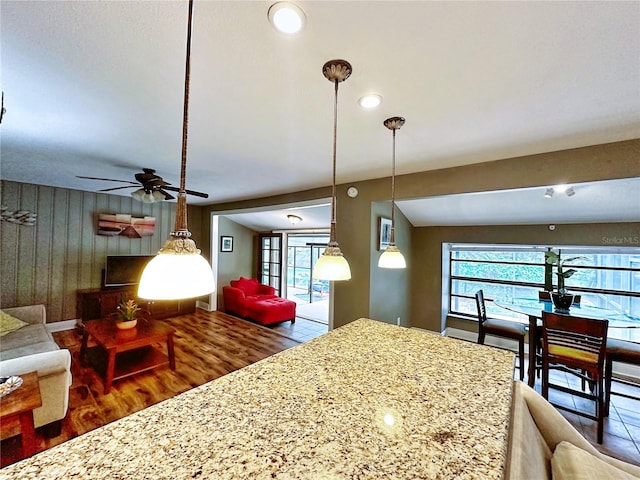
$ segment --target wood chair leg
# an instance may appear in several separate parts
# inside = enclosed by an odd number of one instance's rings
[[[605,393],[604,391],[605,396],[604,405],[604,416],[608,417],[610,410],[611,391],[612,373],[612,367],[613,361],[609,358],[607,358],[605,364]]]
[[[597,440],[598,444],[602,444],[603,440],[603,434],[605,411],[604,401],[603,382],[603,378],[598,378],[596,384],[595,388],[597,388],[596,415],[598,419],[597,434]]]

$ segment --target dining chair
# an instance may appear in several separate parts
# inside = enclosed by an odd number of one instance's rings
[[[544,311],[542,315],[543,346],[542,351],[542,395],[545,399],[549,400],[549,387],[560,391],[591,400],[595,402],[595,415],[560,404],[551,402],[555,407],[597,421],[597,443],[602,443],[605,412],[604,373],[606,353],[608,321],[548,312]],[[586,393],[583,389],[571,387],[572,383],[565,385],[550,382],[549,370],[558,370],[574,375],[580,379],[585,381],[591,386]]]
[[[622,392],[612,392],[611,387],[613,372],[613,362],[619,362],[633,365],[640,366],[640,343],[632,342],[618,339],[608,338],[606,345],[605,382],[605,416],[609,416],[610,400],[612,394],[637,400],[640,400],[640,397],[633,396]],[[617,382],[638,387],[638,384],[621,379],[617,379]]]
[[[550,292],[545,290],[546,291],[538,291],[538,299],[542,301],[551,301],[551,296]]]
[[[524,349],[525,339],[527,335],[527,325],[518,322],[500,319],[488,318],[486,312],[483,290],[479,290],[475,295],[479,325],[478,344],[484,344],[486,335],[491,335],[518,341],[518,349],[520,380],[524,379],[525,366],[524,361],[525,356]]]

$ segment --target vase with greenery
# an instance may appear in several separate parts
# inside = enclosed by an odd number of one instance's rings
[[[569,278],[578,271],[572,268],[564,269],[566,263],[586,258],[581,256],[572,257],[564,259],[561,258],[561,252],[559,249],[558,253],[551,251],[545,252],[545,260],[546,264],[556,268],[556,275],[558,280],[557,285],[557,291],[551,293],[552,299],[557,309],[567,311],[571,305],[574,297],[573,294],[569,294],[565,285],[565,280]]]
[[[122,302],[118,307],[118,316],[116,322],[116,326],[121,329],[132,328],[136,326],[137,322],[137,313],[142,309],[137,305],[133,299],[130,299]]]

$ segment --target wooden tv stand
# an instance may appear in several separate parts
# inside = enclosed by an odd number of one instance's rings
[[[196,299],[152,301],[141,299],[136,296],[137,290],[137,285],[129,286],[77,290],[76,314],[79,329],[83,329],[83,321],[104,318],[117,311],[118,305],[123,301],[133,298],[140,307],[148,310],[153,318],[159,319],[195,312]]]

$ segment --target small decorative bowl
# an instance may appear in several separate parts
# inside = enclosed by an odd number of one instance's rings
[[[0,377],[0,397],[4,397],[14,391],[22,385],[23,381],[22,377],[16,376],[11,376],[9,377]]]

